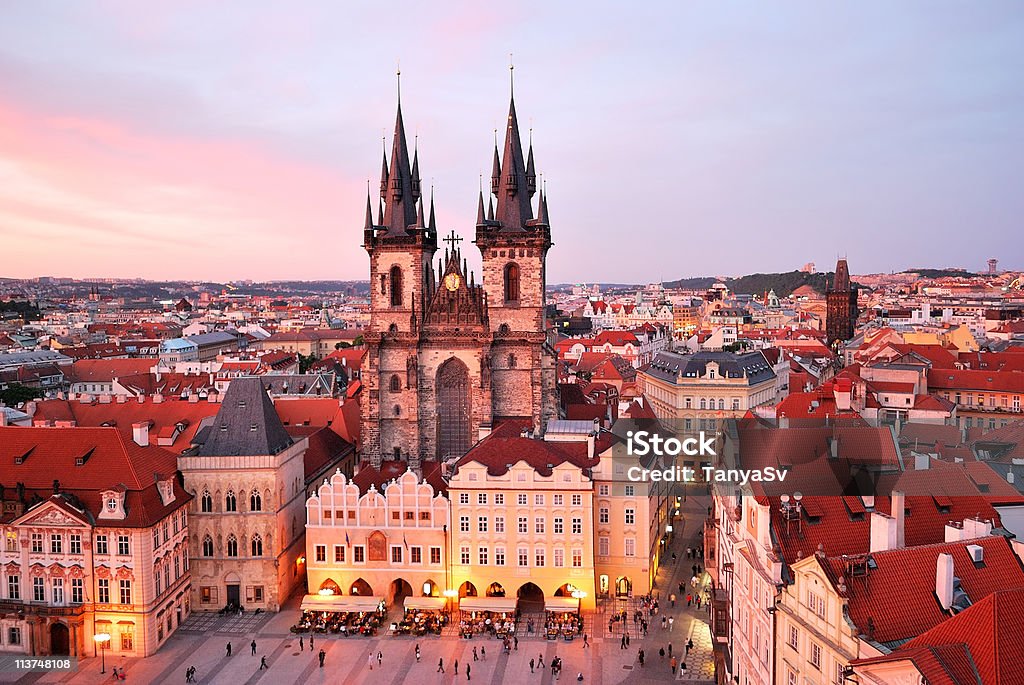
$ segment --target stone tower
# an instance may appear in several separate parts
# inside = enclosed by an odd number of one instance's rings
[[[859,314],[857,302],[858,296],[856,288],[852,286],[847,261],[843,257],[837,261],[832,287],[826,291],[826,323],[827,343],[830,347],[837,341],[842,342],[853,338],[857,319]]]
[[[401,459],[418,468],[422,460],[460,456],[491,429],[496,418],[529,416],[537,426],[556,415],[554,352],[548,343],[545,310],[545,258],[551,245],[546,198],[539,194],[535,219],[532,198],[537,192],[532,149],[524,160],[513,101],[510,107],[503,162],[495,147],[492,195],[485,213],[482,191],[479,199],[475,241],[484,260],[482,285],[467,269],[458,245],[462,240],[452,231],[441,259],[434,265],[438,244],[433,202],[425,222],[416,150],[410,164],[400,103],[390,161],[385,154],[381,179],[381,203],[376,224],[368,196],[364,229],[364,246],[370,257],[371,321],[366,332],[367,357],[361,403],[362,458],[377,467],[385,459]]]

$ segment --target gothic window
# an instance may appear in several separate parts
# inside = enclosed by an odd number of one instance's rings
[[[262,511],[262,498],[259,492],[254,489],[251,494],[250,499],[250,511]]]
[[[263,545],[261,536],[258,534],[254,534],[251,540],[251,557],[261,557],[263,554]]]
[[[201,511],[205,513],[209,513],[213,511],[212,498],[209,492],[204,490],[201,500]]]
[[[397,266],[393,266],[390,271],[390,303],[392,307],[397,307],[401,306],[403,301],[402,284],[402,274],[401,269]]]
[[[390,392],[399,392],[401,388],[401,383],[399,378],[397,374],[393,374],[390,379],[389,386]]]
[[[520,274],[518,265],[514,263],[508,263],[504,270],[504,300],[507,302],[518,301],[520,293]]]
[[[212,557],[214,553],[214,544],[211,536],[207,534],[203,539],[202,548],[202,553],[204,557]]]
[[[238,557],[238,543],[237,539],[234,534],[228,535],[227,544],[227,556],[232,557]]]
[[[401,409],[400,405],[396,404],[393,408],[393,412],[396,417],[399,417],[401,414]]]
[[[380,276],[380,294],[382,295],[386,294],[387,290],[387,279],[386,275],[382,274]]]
[[[225,511],[229,512],[233,512],[237,511],[237,500],[235,495],[233,491],[229,490],[225,498]]]
[[[440,366],[437,375],[437,404],[438,422],[437,426],[438,444],[438,457],[442,458],[452,455],[462,455],[469,449],[470,423],[469,384],[468,370],[465,364],[456,358],[451,358]]]
[[[507,364],[508,368],[517,368],[517,360],[515,354],[508,354]]]

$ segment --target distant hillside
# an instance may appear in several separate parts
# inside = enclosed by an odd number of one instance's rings
[[[935,278],[956,277],[969,278],[979,275],[963,269],[936,269],[926,268],[918,269],[914,268],[902,271],[901,273],[915,273],[919,275],[923,278]]]
[[[823,294],[833,277],[833,273],[816,273],[812,274],[800,271],[779,273],[757,273],[722,281],[733,293],[761,295],[772,289],[780,297],[787,297],[796,289],[806,285]],[[720,280],[712,277],[696,277],[667,282],[663,285],[668,288],[678,288],[704,290]]]

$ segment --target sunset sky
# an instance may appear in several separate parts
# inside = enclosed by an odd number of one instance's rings
[[[440,228],[473,236],[479,174],[489,174],[494,134],[508,111],[510,52],[514,54],[516,103],[524,138],[532,125],[538,168],[547,182],[554,245],[549,257],[549,282],[602,280],[624,282],[795,269],[810,261],[827,271],[842,252],[855,273],[925,266],[981,268],[994,255],[1004,268],[1024,268],[1024,6],[1018,2],[846,2],[742,3],[701,2],[588,3],[116,2],[69,3],[53,1],[6,3],[0,14],[0,277],[41,275],[207,279],[365,279],[369,261],[360,245],[367,179],[379,180],[382,130],[394,129],[396,64],[401,63],[403,113],[410,138],[418,133],[423,184],[434,184]]]

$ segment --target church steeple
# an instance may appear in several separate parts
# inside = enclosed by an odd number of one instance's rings
[[[531,194],[518,126],[514,97],[510,97],[510,103],[503,154],[501,162],[498,189],[496,193],[497,205],[495,218],[501,225],[503,231],[513,231],[524,230],[527,222],[533,218],[530,200]]]
[[[407,235],[407,228],[414,225],[416,221],[416,199],[419,194],[418,155],[415,166],[411,167],[399,95],[394,134],[390,169],[387,177],[385,199],[385,215],[382,224],[387,230],[387,237]]]
[[[536,184],[536,175],[533,150],[532,145],[532,132],[531,132],[528,156],[526,168],[527,189],[530,197],[534,195],[537,189]]]

